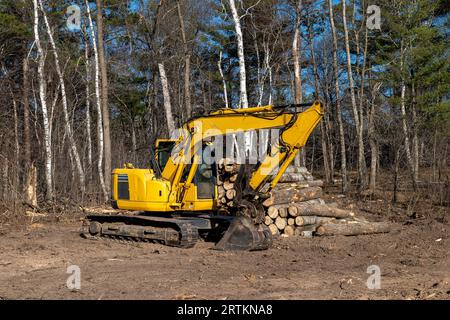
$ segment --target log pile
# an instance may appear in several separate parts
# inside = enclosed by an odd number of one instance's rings
[[[265,223],[274,235],[279,234],[285,236],[303,236],[354,235],[389,232],[389,225],[385,223],[376,223],[357,218],[352,211],[340,209],[333,203],[327,204],[321,199],[323,182],[315,179],[304,167],[298,167],[290,166],[282,176],[276,188],[271,191],[271,195],[262,203],[266,210]],[[219,161],[217,165],[218,173],[217,177],[218,193],[218,200],[221,210],[228,211],[233,206],[236,194],[235,186],[240,166],[231,159],[225,158]]]
[[[218,187],[218,202],[221,208],[225,210],[233,206],[233,200],[236,195],[236,191],[234,185],[238,176],[239,169],[239,165],[232,160],[228,158],[222,158],[218,163],[217,185]]]
[[[316,180],[307,172],[306,168],[296,168],[290,167],[279,181],[285,181],[278,184],[276,188],[272,190],[270,198],[266,199],[263,204],[266,208],[266,217],[264,222],[274,235],[279,234],[283,236],[303,236],[310,237],[314,235],[320,236],[337,235],[357,235],[389,232],[390,226],[388,223],[382,223],[370,222],[356,217],[353,211],[337,208],[336,204],[326,204],[322,198],[322,181]]]

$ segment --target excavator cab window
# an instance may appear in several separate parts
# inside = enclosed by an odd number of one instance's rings
[[[202,156],[202,163],[198,164],[197,170],[194,177],[194,182],[197,187],[197,199],[214,199],[215,195],[216,175],[216,163],[209,163],[209,161],[205,161],[206,159]],[[208,144],[203,144],[203,151],[208,148],[212,147]]]
[[[167,140],[158,140],[156,143],[156,150],[155,154],[161,171],[165,168],[167,162],[171,155],[171,152],[175,143],[175,141]]]

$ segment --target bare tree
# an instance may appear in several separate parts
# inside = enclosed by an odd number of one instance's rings
[[[238,13],[236,6],[235,0],[228,0],[231,10],[233,20],[235,28],[237,43],[237,48],[239,64],[239,71],[240,93],[240,106],[243,108],[248,108],[248,102],[246,80],[246,72],[245,61],[244,46],[243,37],[240,20],[241,18]]]
[[[83,195],[85,191],[85,176],[78,150],[74,139],[73,132],[69,116],[67,98],[64,79],[60,66],[59,58],[56,46],[50,26],[41,0],[39,2],[43,17],[55,61],[55,68],[58,76],[61,93],[62,101],[62,106],[64,118],[64,124],[66,133],[68,137],[69,147],[74,158],[75,165],[78,172],[78,176],[80,181],[80,185]]]
[[[407,122],[406,107],[406,83],[404,77],[404,60],[405,50],[403,40],[401,42],[400,55],[401,89],[400,103],[402,119],[402,126],[404,137],[404,145],[407,161],[410,168],[414,189],[416,188],[415,170],[415,166],[414,161],[411,154],[411,147],[409,135],[409,131]]]
[[[92,144],[91,129],[90,100],[90,92],[91,72],[91,68],[89,55],[90,51],[89,39],[86,33],[86,29],[84,26],[83,30],[84,44],[85,64],[86,82],[85,91],[86,95],[85,110],[85,117],[86,115],[85,121],[86,125],[87,145],[87,161],[86,172],[91,173],[92,163]]]
[[[322,153],[323,159],[323,163],[325,175],[325,181],[329,184],[332,180],[332,175],[331,173],[329,153],[327,139],[328,134],[327,129],[327,123],[328,119],[327,110],[327,106],[324,106],[324,112],[325,114],[322,121],[319,125],[320,126],[321,142]],[[315,56],[314,41],[312,26],[309,17],[307,18],[308,32],[308,40],[310,49],[311,61],[313,69],[314,81],[315,95],[315,99],[318,100],[319,98],[320,86],[316,60]]]
[[[378,94],[379,90],[381,86],[381,83],[376,83],[372,89],[370,105],[368,112],[368,133],[369,143],[371,151],[370,179],[369,184],[369,189],[372,193],[375,192],[376,186],[376,180],[378,161],[378,148],[375,136],[375,112],[376,98]]]
[[[104,138],[102,120],[103,113],[102,112],[101,98],[100,87],[100,73],[99,58],[94,28],[88,0],[85,0],[85,2],[88,18],[92,42],[92,47],[94,54],[94,68],[95,72],[94,81],[96,103],[97,115],[97,122],[98,156],[98,160],[97,164],[98,168],[100,184],[103,192],[104,200],[107,201],[108,199],[108,192],[106,187],[105,182],[103,171],[103,160],[104,142]]]
[[[37,180],[30,179],[31,169],[32,164],[31,155],[30,132],[30,117],[29,94],[30,90],[29,77],[29,53],[24,56],[22,64],[23,69],[22,70],[23,74],[22,77],[22,93],[23,115],[23,143],[24,173],[25,177],[23,187],[24,200],[28,203],[31,203],[36,206],[38,204],[33,202],[37,199],[36,190],[36,186],[30,186],[29,182],[30,183]],[[28,192],[29,189],[32,192]]]
[[[104,173],[105,185],[108,195],[111,187],[111,146],[110,123],[110,119],[108,99],[108,85],[107,68],[105,55],[104,42],[103,13],[102,15],[102,0],[96,0],[97,14],[97,27],[98,49],[99,64],[101,73],[101,96],[102,112],[103,124],[104,146],[104,152],[105,160]]]
[[[365,158],[363,138],[363,118],[359,116],[363,113],[358,111],[358,107],[356,103],[356,99],[355,94],[352,67],[351,63],[350,48],[348,32],[348,28],[346,18],[346,0],[342,0],[342,10],[344,33],[345,47],[347,63],[347,75],[349,83],[350,94],[353,113],[355,124],[358,143],[358,171],[360,184],[363,189],[366,185],[366,171]]]
[[[186,111],[187,118],[191,117],[192,111],[191,101],[190,86],[190,73],[191,57],[187,40],[184,20],[183,19],[180,5],[180,1],[177,0],[177,12],[180,25],[181,34],[183,43],[183,47],[185,59],[184,86],[184,96]]]
[[[163,63],[159,63],[158,65],[160,76],[162,86],[164,101],[164,106],[166,117],[168,131],[169,135],[175,130],[175,126],[173,117],[171,104],[170,95],[167,78],[164,65]]]
[[[220,51],[218,65],[218,69],[221,76],[222,81],[223,85],[223,91],[225,106],[227,108],[229,108],[228,97],[227,89],[227,85],[225,80],[222,68],[222,55],[223,55],[222,51]]]
[[[337,59],[337,53],[338,49],[336,31],[334,22],[333,9],[333,5],[332,0],[328,0],[330,25],[332,33],[333,45],[333,70],[335,81],[336,110],[336,115],[338,124],[339,134],[341,161],[342,188],[343,193],[347,191],[347,174],[346,155],[346,151],[345,138],[342,118],[342,114],[340,102],[339,73]]]
[[[45,61],[45,55],[41,43],[39,33],[39,9],[37,0],[33,0],[34,16],[34,35],[38,56],[38,73],[39,95],[42,112],[44,133],[45,157],[45,170],[46,192],[45,197],[47,201],[52,201],[54,196],[53,189],[52,162],[52,138],[47,104],[46,87],[46,82],[44,73]]]
[[[244,44],[242,31],[240,19],[244,16],[239,16],[236,6],[235,0],[228,0],[231,9],[232,17],[234,23],[237,42],[237,48],[239,64],[239,72],[240,94],[240,108],[248,108],[248,101],[246,81],[246,70],[245,61]],[[244,154],[249,155],[253,152],[252,147],[253,136],[253,132],[252,131],[244,133]],[[259,2],[247,9],[246,15],[252,7],[256,6]]]
[[[302,0],[297,0],[295,5],[295,9],[296,15],[294,27],[294,35],[292,43],[292,55],[294,67],[294,76],[295,98],[294,100],[296,104],[301,104],[303,99],[303,95],[301,73],[301,39],[300,32],[301,22]],[[306,166],[306,151],[303,147],[300,152],[295,159],[295,164],[298,166]]]
[[[301,74],[301,65],[300,61],[301,57],[301,39],[300,34],[301,20],[302,0],[297,0],[296,7],[296,16],[294,28],[294,35],[292,43],[292,55],[294,67],[295,96],[295,104],[301,104],[303,99],[302,83]]]

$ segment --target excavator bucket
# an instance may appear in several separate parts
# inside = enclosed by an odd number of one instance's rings
[[[242,217],[237,217],[230,223],[229,227],[219,242],[216,244],[215,249],[220,250],[238,250],[243,251],[264,250],[270,248],[272,241],[272,235],[269,229],[264,225],[254,225],[249,218],[240,216]]]

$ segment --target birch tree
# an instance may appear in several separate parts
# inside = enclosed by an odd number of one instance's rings
[[[45,164],[44,169],[45,174],[46,190],[45,197],[47,201],[52,201],[54,197],[53,189],[52,162],[52,136],[47,105],[46,86],[46,81],[44,73],[45,61],[45,55],[41,44],[39,32],[39,11],[38,0],[33,0],[34,23],[33,27],[34,33],[34,38],[37,50],[38,58],[38,76],[39,96],[43,120]]]
[[[295,5],[296,16],[294,26],[294,35],[292,43],[292,55],[294,67],[294,90],[295,96],[294,102],[297,104],[301,104],[303,99],[303,95],[301,73],[301,34],[300,30],[301,26],[301,22],[302,0],[297,0],[297,2]],[[306,152],[304,146],[297,155],[295,159],[295,165],[304,167],[306,164]]]
[[[240,94],[240,108],[248,108],[248,101],[246,81],[246,70],[245,61],[244,44],[242,31],[240,19],[244,16],[239,16],[236,6],[235,0],[228,0],[230,7],[235,28],[236,37],[237,43],[237,49],[239,64],[239,72]],[[252,147],[253,136],[253,132],[245,132],[244,135],[244,155],[250,155],[254,151]],[[259,2],[259,1],[251,7],[246,10],[246,15],[252,7],[256,6]]]
[[[175,131],[175,126],[173,117],[172,112],[170,94],[167,78],[164,65],[163,63],[159,63],[158,66],[162,87],[164,102],[164,107],[166,118],[168,131],[169,135]]]
[[[223,91],[225,106],[225,108],[229,108],[228,97],[227,89],[227,85],[225,80],[222,68],[222,57],[223,53],[224,52],[220,51],[218,63],[218,68],[222,81],[223,87]]]
[[[78,173],[80,183],[80,187],[83,195],[85,191],[85,176],[78,150],[74,139],[73,132],[69,116],[67,98],[64,79],[61,69],[60,64],[59,57],[53,35],[47,17],[46,13],[41,0],[39,2],[43,17],[49,39],[51,45],[54,58],[55,62],[55,68],[58,76],[61,93],[63,114],[64,118],[64,124],[66,133],[68,137],[69,147],[71,151]]]
[[[413,182],[415,189],[415,182],[416,184],[415,175],[415,166],[414,161],[411,154],[411,145],[409,135],[409,131],[407,122],[406,105],[406,85],[404,73],[404,69],[405,49],[403,40],[402,39],[400,50],[400,62],[401,84],[400,105],[402,120],[402,126],[404,138],[404,145],[407,161],[410,168]]]
[[[239,72],[240,94],[240,108],[248,108],[248,102],[246,80],[246,73],[245,60],[244,47],[243,36],[240,22],[241,18],[238,13],[236,6],[235,0],[228,0],[231,9],[232,17],[234,23],[237,43],[237,51],[239,63]]]
[[[85,93],[86,97],[85,108],[85,122],[86,126],[87,146],[87,161],[86,172],[91,172],[92,164],[92,148],[91,125],[90,105],[91,99],[90,94],[91,72],[91,67],[89,55],[90,51],[89,39],[86,32],[86,27],[83,30],[84,43],[85,67],[86,78]]]
[[[95,69],[94,78],[95,96],[97,116],[97,121],[98,157],[97,167],[98,169],[99,177],[101,188],[103,192],[104,200],[107,201],[108,199],[108,192],[105,183],[103,172],[103,163],[104,141],[102,111],[100,88],[100,76],[99,57],[97,47],[95,32],[89,5],[88,0],[85,0],[86,7],[92,43],[92,47],[94,54],[94,71]]]

